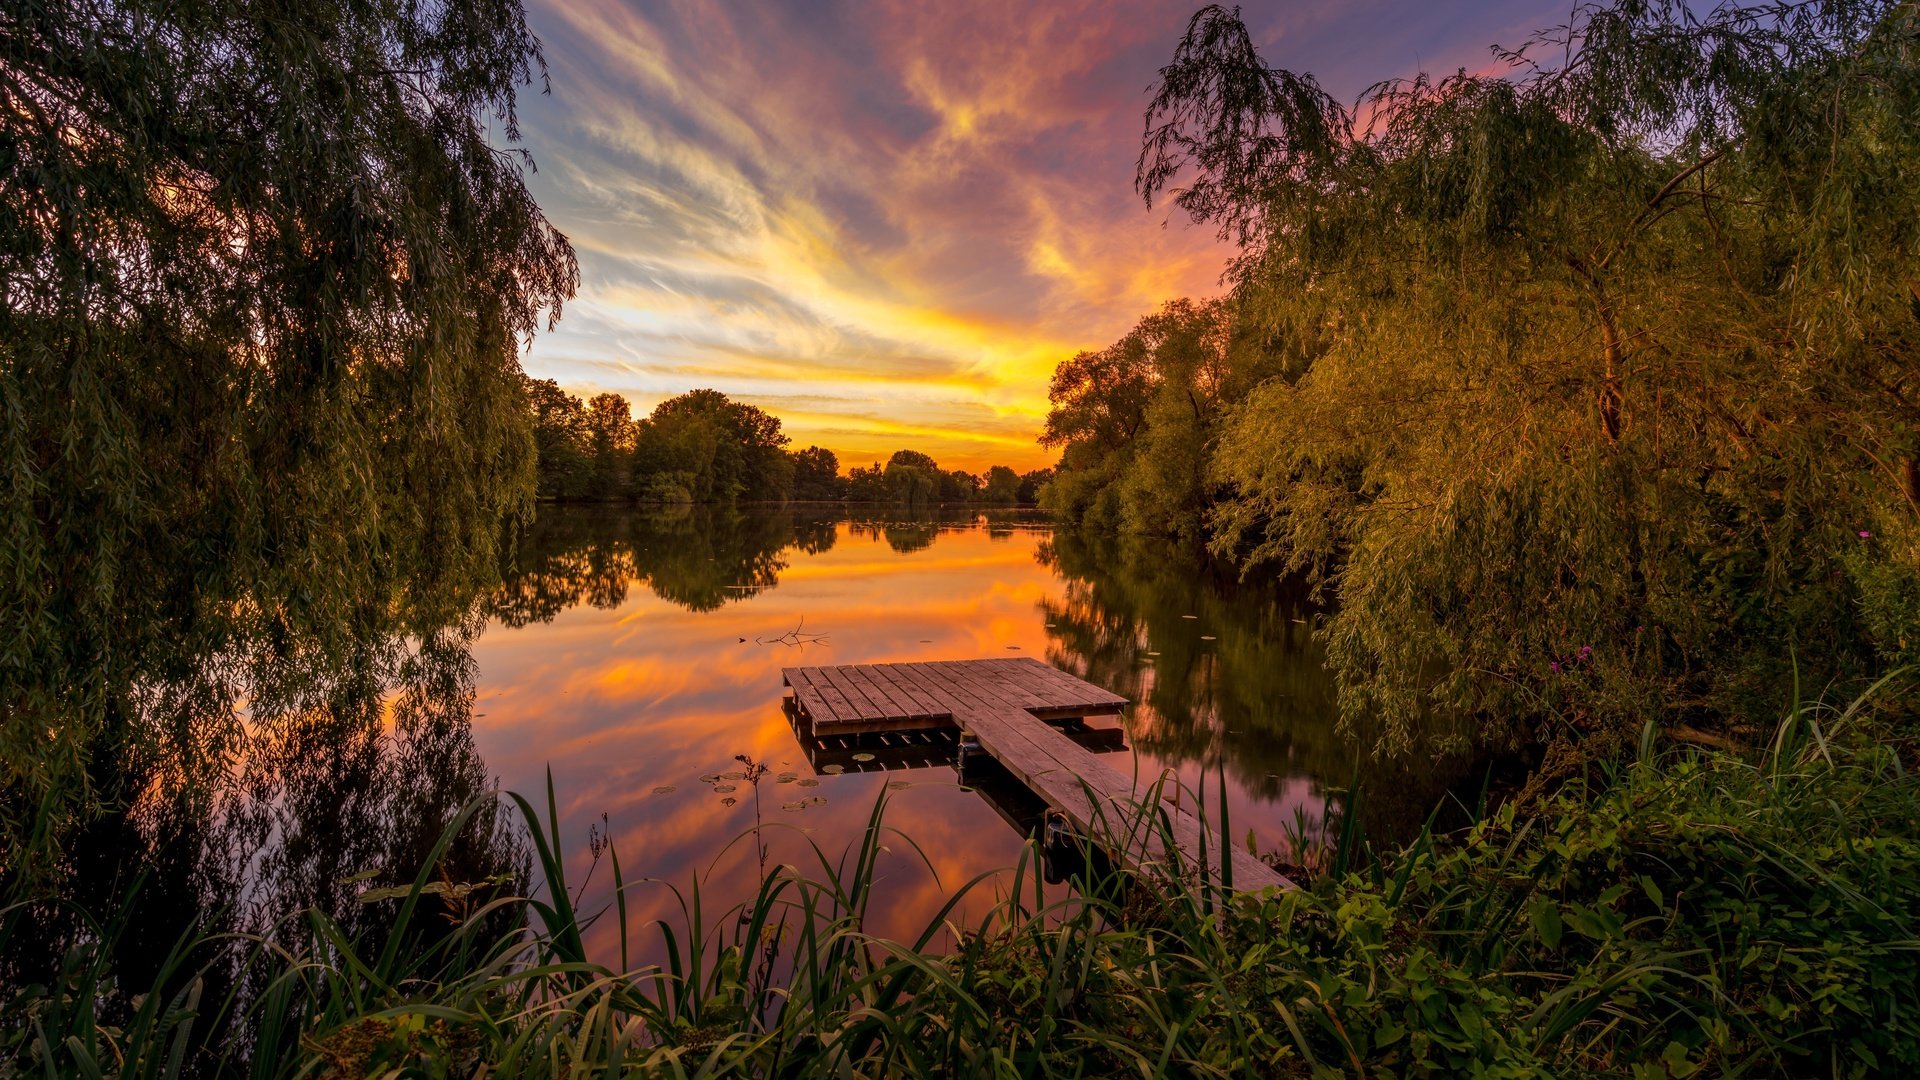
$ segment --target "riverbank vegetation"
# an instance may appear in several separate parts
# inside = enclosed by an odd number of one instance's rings
[[[69,954],[57,982],[13,990],[0,1031],[0,1061],[53,1075],[178,1075],[184,1066],[252,1075],[458,1075],[479,1068],[518,1075],[1008,1076],[1099,1073],[1196,1076],[1903,1075],[1920,1066],[1920,979],[1912,914],[1920,904],[1920,796],[1911,743],[1888,739],[1858,702],[1844,709],[1795,707],[1752,756],[1662,745],[1653,724],[1634,756],[1559,791],[1537,816],[1517,816],[1512,802],[1463,831],[1378,856],[1348,830],[1323,877],[1298,891],[1227,899],[1198,865],[1177,878],[1049,893],[1033,846],[1006,878],[950,886],[1000,889],[1001,901],[977,922],[958,927],[936,916],[916,941],[879,940],[862,930],[881,846],[912,843],[887,831],[878,804],[862,840],[843,853],[817,849],[809,866],[775,868],[747,904],[712,912],[692,887],[676,925],[630,930],[619,898],[604,912],[577,909],[553,793],[541,811],[514,795],[543,888],[531,898],[444,876],[435,863],[469,823],[459,816],[409,884],[364,895],[390,924],[376,940],[351,937],[319,911],[283,923],[264,941],[187,938],[149,988],[116,986],[106,965],[114,927]],[[637,972],[615,963],[639,932],[665,935],[670,962]],[[206,987],[237,955],[254,997],[213,996]],[[620,837],[595,842],[624,897]],[[525,928],[498,918],[526,905]]]
[[[958,473],[911,449],[844,475],[825,449],[792,451],[776,417],[707,389],[667,400],[638,422],[617,394],[580,401],[519,371],[518,348],[573,295],[576,262],[523,185],[514,95],[545,71],[520,5],[175,4],[33,5],[0,17],[0,772],[0,1076],[628,1074],[927,1075],[1910,1075],[1920,1064],[1920,795],[1911,675],[1920,656],[1920,217],[1920,12],[1890,0],[1585,6],[1486,72],[1380,83],[1351,106],[1260,58],[1235,12],[1203,8],[1159,76],[1136,184],[1239,244],[1225,297],[1172,303],[1056,372],[1045,441],[1062,452],[1055,474]],[[985,918],[883,941],[866,924],[881,845],[912,846],[875,815],[852,850],[769,871],[749,902],[713,912],[689,882],[679,923],[630,926],[616,838],[590,827],[617,899],[584,912],[556,798],[501,801],[473,744],[474,639],[487,619],[548,619],[564,598],[639,582],[692,609],[764,581],[786,547],[833,542],[792,524],[691,555],[648,546],[713,518],[634,526],[611,566],[573,565],[574,546],[516,547],[537,497],[720,505],[762,499],[1015,502],[1033,494],[1077,525],[1199,538],[1240,567],[1286,572],[1312,592],[1347,734],[1382,758],[1509,749],[1531,774],[1455,808],[1474,823],[1377,850],[1364,841],[1368,780],[1338,791],[1288,856],[1320,871],[1286,894],[1229,898],[1202,866],[1049,892],[1036,847],[1010,873],[942,888],[1001,890]],[[1094,618],[1068,599],[1046,615],[1109,665],[1134,667],[1139,621]],[[1134,590],[1175,620],[1166,567],[1121,566],[1128,580],[1077,574],[1085,589]],[[158,910],[189,930],[157,966],[130,945],[134,914]],[[931,544],[937,524],[860,522],[905,553]],[[633,935],[659,933],[669,962],[629,971]],[[220,878],[195,858],[213,848],[263,857]],[[253,787],[255,815],[216,813],[226,783]],[[1280,711],[1270,701],[1224,701],[1218,716]],[[1086,556],[1065,534],[1048,558]]]
[[[1713,6],[1628,2],[1586,7],[1483,72],[1382,82],[1345,106],[1306,74],[1269,67],[1236,14],[1214,6],[1197,13],[1155,90],[1136,184],[1240,245],[1223,299],[1169,304],[1111,346],[1079,355],[1056,371],[1045,439],[1063,454],[1042,502],[1074,522],[1205,538],[1221,556],[1295,572],[1336,603],[1324,631],[1349,730],[1387,754],[1468,738],[1496,746],[1549,745],[1548,773],[1624,746],[1648,715],[1751,739],[1797,663],[1856,689],[1920,650],[1920,419],[1915,360],[1920,344],[1920,128],[1920,19],[1912,5],[1860,1]]]
[[[520,344],[556,317],[578,281],[574,254],[523,185],[515,93],[545,70],[519,4],[489,0],[454,8],[329,3],[290,14],[233,3],[33,4],[0,12],[0,465],[0,872],[48,867],[101,797],[95,765],[136,757],[190,774],[224,766],[238,730],[235,703],[289,701],[301,656],[346,656],[373,630],[439,625],[464,595],[496,574],[504,525],[530,511],[535,467],[518,361]]]
[[[1001,464],[982,474],[942,469],[930,456],[913,450],[897,450],[884,465],[856,466],[842,476],[837,455],[818,445],[791,451],[779,417],[706,388],[661,401],[649,415],[635,420],[626,398],[609,391],[583,401],[552,381],[526,379],[537,452],[538,497],[566,501],[624,501],[671,504],[731,504],[741,502],[848,502],[922,508],[935,505],[1032,505],[1051,469],[1020,474]]]

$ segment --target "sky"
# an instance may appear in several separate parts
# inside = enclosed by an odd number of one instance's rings
[[[529,21],[544,45],[552,92],[522,97],[521,133],[537,164],[528,186],[579,254],[582,284],[557,329],[534,340],[523,366],[579,395],[617,391],[642,415],[666,397],[707,386],[780,416],[795,448],[823,445],[848,469],[911,447],[933,455],[945,468],[1040,467],[1054,456],[1037,445],[1052,368],[1079,350],[1102,348],[1168,299],[1217,295],[1229,248],[1167,206],[1146,207],[1131,186],[1149,89],[1197,5],[1147,0],[1037,2],[896,0],[530,0]],[[1310,72],[1346,101],[1381,77],[1488,67],[1491,43],[1517,44],[1533,29],[1565,20],[1566,4],[1527,0],[1244,3],[1242,13],[1269,63]]]

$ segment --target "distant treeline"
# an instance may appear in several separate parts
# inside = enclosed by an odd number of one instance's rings
[[[1021,504],[1037,502],[1038,488],[1052,477],[1050,468],[1021,474],[1000,464],[981,474],[942,469],[929,454],[899,449],[885,462],[850,469],[843,477],[836,454],[817,445],[792,451],[779,418],[711,389],[700,389],[663,401],[649,415],[635,420],[628,400],[616,393],[600,393],[584,401],[549,380],[526,380],[534,416],[539,497],[545,499],[720,504],[739,502],[830,501],[924,505],[943,503]]]

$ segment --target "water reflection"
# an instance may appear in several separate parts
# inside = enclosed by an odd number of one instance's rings
[[[1313,630],[1323,611],[1299,588],[1280,580],[1245,581],[1197,551],[1168,542],[1062,530],[1037,545],[1036,558],[1059,575],[1063,594],[1043,605],[1051,639],[1046,658],[1053,664],[1134,701],[1126,729],[1142,754],[1177,765],[1186,782],[1196,785],[1206,772],[1223,770],[1234,787],[1261,801],[1297,801],[1303,777],[1318,791],[1363,777],[1363,817],[1368,835],[1383,843],[1410,838],[1467,761],[1430,762],[1423,768],[1366,758],[1335,726],[1335,689]],[[1299,806],[1310,829],[1323,826],[1320,804]]]
[[[395,905],[359,901],[363,890],[409,883],[455,815],[493,788],[471,726],[477,672],[470,646],[485,624],[476,599],[470,616],[411,640],[394,628],[365,630],[344,654],[284,649],[248,660],[279,665],[267,678],[240,679],[238,662],[209,663],[179,684],[150,681],[145,695],[157,715],[240,725],[237,750],[196,771],[143,752],[135,742],[95,755],[92,781],[105,800],[123,811],[85,821],[67,835],[54,881],[34,886],[42,900],[17,909],[0,944],[0,986],[47,981],[69,949],[99,933],[82,914],[126,911],[126,925],[109,927],[112,972],[129,993],[150,987],[172,949],[184,939],[227,935],[233,951],[223,958],[201,951],[188,968],[206,964],[203,1001],[250,1000],[258,989],[238,962],[243,945],[231,935],[264,935],[296,948],[306,929],[297,916],[314,905],[330,912],[343,930],[375,953],[385,944]],[[486,884],[477,897],[525,891],[530,861],[521,835],[498,805],[485,800],[440,863],[446,881]],[[412,927],[417,936],[444,933],[448,926],[431,897]],[[130,999],[110,996],[107,1004],[124,1012]],[[504,931],[510,914],[493,916]]]
[[[67,866],[66,896],[97,912],[145,873],[139,932],[127,934],[123,971],[135,986],[184,927],[260,929],[314,902],[337,914],[349,931],[377,939],[389,911],[357,901],[364,888],[407,880],[462,803],[496,786],[538,795],[551,768],[571,864],[589,864],[588,826],[607,821],[628,876],[681,885],[698,875],[707,902],[723,907],[749,896],[761,873],[761,845],[728,843],[763,821],[765,858],[804,867],[839,858],[884,792],[903,836],[881,870],[870,931],[914,937],[959,882],[1014,863],[1035,808],[1014,789],[978,793],[962,785],[943,753],[904,751],[877,764],[804,746],[780,708],[781,666],[1036,655],[1133,700],[1116,766],[1150,778],[1164,769],[1228,802],[1235,840],[1272,850],[1354,773],[1353,749],[1334,732],[1331,698],[1306,601],[1271,584],[1245,585],[1170,546],[1056,533],[1040,518],[1019,512],[869,515],[799,510],[550,508],[518,539],[501,585],[444,626],[372,634],[351,654],[293,655],[283,690],[242,700],[210,661],[187,682],[245,722],[245,748],[209,776],[127,759],[99,782],[130,810],[90,826]],[[493,808],[462,834],[445,873],[454,879],[533,889],[520,825]],[[1432,804],[1446,771],[1391,776],[1373,764],[1367,828],[1382,839],[1408,831]],[[5,943],[0,980],[47,968],[76,929]],[[642,881],[629,895],[634,940],[652,943],[645,922],[680,917],[674,893]],[[770,769],[756,784],[737,777],[740,754]],[[610,900],[604,872],[582,902],[591,911]],[[618,929],[603,920],[594,947],[609,949]]]

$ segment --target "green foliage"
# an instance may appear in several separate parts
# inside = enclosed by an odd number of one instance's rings
[[[667,963],[628,974],[627,882],[617,848],[605,841],[616,897],[605,913],[578,910],[552,787],[541,810],[513,795],[544,886],[528,900],[490,899],[459,911],[444,934],[408,935],[430,901],[461,892],[435,866],[468,822],[457,817],[409,886],[377,893],[393,924],[379,948],[314,912],[286,923],[274,950],[236,943],[262,992],[256,999],[208,997],[205,980],[227,954],[221,941],[188,937],[123,1024],[96,1022],[106,989],[84,977],[97,952],[78,946],[61,984],[18,987],[0,1009],[0,1048],[13,1068],[62,1073],[116,1061],[125,1075],[168,1074],[184,1062],[274,1076],[314,1070],[450,1075],[481,1065],[511,1075],[1181,1075],[1212,1076],[1905,1075],[1920,1065],[1920,937],[1920,779],[1859,724],[1860,708],[1795,710],[1760,760],[1688,750],[1643,758],[1522,818],[1512,805],[1457,835],[1425,835],[1404,850],[1293,891],[1226,898],[1201,866],[1048,896],[1034,844],[1009,874],[955,884],[954,901],[993,879],[1002,899],[974,924],[953,926],[950,903],[911,941],[880,940],[863,931],[883,844],[919,850],[883,824],[884,793],[860,841],[836,858],[815,847],[811,866],[772,869],[752,901],[709,912],[697,885],[681,894],[683,920],[660,927]],[[600,918],[617,919],[620,933],[596,935],[613,954],[597,961],[584,944]],[[526,928],[504,932],[485,913],[522,910]]]
[[[710,450],[696,465],[692,490],[695,501],[784,501],[792,489],[794,465],[784,449],[790,440],[781,430],[781,421],[754,406],[732,401],[716,390],[696,390],[659,403],[644,423],[643,439],[654,432],[670,441],[687,438],[686,432],[711,432]]]
[[[1019,500],[1022,478],[1010,467],[996,465],[990,468],[979,494],[984,501],[1002,504],[1012,504]]]
[[[838,474],[838,458],[830,451],[814,445],[792,454],[794,471],[793,498],[802,501],[838,501],[844,493],[843,483]]]
[[[661,402],[648,417],[634,421],[629,403],[617,393],[600,393],[584,404],[549,381],[535,384],[536,442],[541,448],[539,495],[554,499],[630,500],[660,503],[727,503],[739,500],[776,502],[786,500],[793,491],[799,458],[783,450],[788,440],[778,418],[712,390],[698,390]],[[837,466],[829,452],[812,448],[814,468],[821,466],[816,454],[825,454],[828,480]]]
[[[537,491],[543,498],[576,499],[589,497],[595,490],[595,464],[590,456],[584,404],[577,398],[561,389],[555,381],[527,379],[526,387],[531,406],[537,463]]]
[[[876,462],[869,466],[855,466],[849,470],[845,487],[848,502],[872,504],[883,503],[889,499],[885,467]]]
[[[1240,242],[1225,349],[1228,389],[1184,413],[1167,389],[1207,383],[1180,371],[1178,335],[1134,335],[1061,366],[1047,438],[1064,449],[1047,504],[1093,524],[1149,531],[1208,529],[1219,552],[1304,575],[1339,601],[1325,631],[1348,725],[1387,752],[1430,744],[1438,720],[1479,717],[1478,741],[1525,743],[1598,737],[1597,753],[1631,739],[1639,717],[1677,707],[1712,725],[1750,726],[1796,655],[1854,687],[1912,656],[1920,605],[1920,411],[1911,392],[1920,348],[1920,232],[1911,208],[1920,197],[1920,87],[1915,8],[1885,0],[1700,6],[1623,0],[1577,8],[1570,21],[1501,56],[1507,71],[1383,82],[1347,108],[1305,75],[1267,67],[1235,14],[1214,6],[1196,13],[1150,105],[1137,183]]]
[[[1054,478],[1055,470],[1049,467],[1029,471],[1020,476],[1016,499],[1019,503],[1031,505],[1039,503],[1041,490]]]
[[[87,774],[98,753],[143,751],[187,769],[222,760],[237,730],[234,703],[267,694],[281,660],[306,651],[344,655],[364,639],[424,612],[435,620],[492,575],[502,523],[528,512],[535,467],[517,345],[557,312],[578,280],[572,251],[525,190],[514,109],[516,92],[543,68],[518,2],[413,6],[341,0],[270,9],[239,3],[131,2],[8,5],[0,22],[0,502],[0,862],[47,868],[63,834],[97,797]],[[223,657],[218,669],[198,670],[184,657]]]
[[[1121,340],[1098,352],[1081,353],[1057,368],[1050,387],[1051,408],[1041,442],[1063,450],[1046,504],[1070,520],[1145,534],[1201,536],[1215,493],[1206,473],[1212,444],[1226,406],[1272,372],[1267,354],[1248,346],[1246,334],[1235,335],[1235,308],[1228,301],[1195,302],[1177,299],[1141,321]]]

